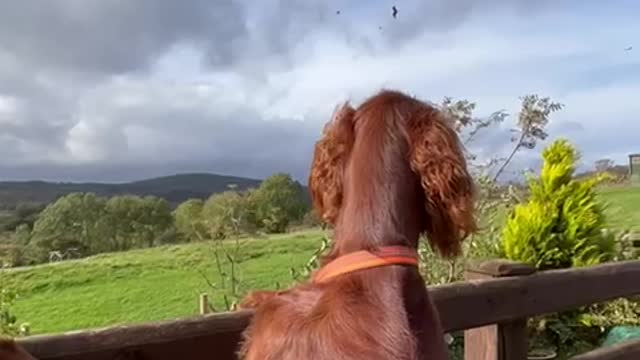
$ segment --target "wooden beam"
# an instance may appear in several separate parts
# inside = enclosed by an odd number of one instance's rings
[[[249,324],[251,312],[243,312],[214,314],[170,321],[155,322],[130,326],[119,326],[87,331],[78,331],[55,335],[45,335],[28,337],[19,341],[28,351],[40,360],[66,358],[70,356],[103,352],[116,355],[120,349],[145,348],[156,345],[173,343],[190,342],[194,339],[208,338],[204,345],[212,349],[216,349],[214,353],[223,352],[231,346],[235,349],[235,343],[229,343],[229,340],[238,340],[241,332]],[[184,348],[188,352],[193,350]]]
[[[526,318],[469,329],[464,332],[464,360],[495,360],[526,359],[528,351],[528,340],[526,328]],[[526,276],[536,273],[535,267],[524,264],[502,260],[495,260],[471,266],[465,273],[465,279],[470,280],[482,280],[518,276]]]
[[[430,289],[441,316],[445,330],[449,332],[471,328],[573,309],[582,306],[623,297],[629,297],[640,294],[640,261],[625,261],[589,267],[539,272],[529,276],[483,280],[473,280],[461,283],[432,287]]]
[[[486,280],[475,280],[430,288],[442,319],[445,331],[452,332],[497,323],[503,323],[527,317],[566,310],[593,303],[640,294],[640,261],[628,261],[575,269],[546,271],[527,276]],[[41,360],[72,360],[81,359],[92,353],[91,360],[109,359],[123,349],[139,349],[145,354],[159,354],[149,359],[171,359],[171,349],[178,348],[187,353],[181,358],[200,359],[196,355],[209,348],[208,356],[215,354],[217,359],[226,359],[228,354],[233,353],[241,331],[248,325],[251,315],[248,311],[200,316],[185,319],[62,334],[58,335],[29,337],[19,341],[28,351]],[[100,357],[98,353],[104,353],[106,357]]]
[[[573,357],[569,360],[636,360],[640,359],[640,340],[630,340],[610,346],[600,348],[584,354]]]

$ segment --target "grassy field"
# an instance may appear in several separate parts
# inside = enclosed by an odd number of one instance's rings
[[[220,309],[223,303],[221,291],[211,291],[200,272],[204,272],[213,282],[219,283],[211,244],[195,244],[170,246],[112,254],[106,254],[82,260],[66,262],[8,271],[1,274],[0,282],[7,282],[17,288],[21,296],[15,308],[19,319],[31,323],[33,332],[39,334],[182,317],[195,314],[198,308],[198,294],[209,291],[215,306]],[[240,254],[239,264],[242,289],[261,288],[274,288],[278,282],[283,288],[293,282],[289,272],[290,267],[301,267],[316,249],[323,234],[318,230],[276,236],[266,239],[248,240]],[[607,211],[612,228],[640,230],[640,188],[610,188],[602,190],[602,197],[608,204]]]
[[[628,229],[636,231],[640,231],[640,186],[634,187],[612,187],[603,189],[600,191],[602,198],[607,205],[607,219],[613,229]]]
[[[168,246],[116,254],[107,254],[76,261],[71,261],[4,272],[2,280],[14,286],[21,296],[15,307],[17,317],[32,324],[32,330],[35,334],[57,332],[147,321],[169,319],[197,314],[199,294],[210,290],[201,272],[214,282],[219,283],[213,259],[213,245],[204,243]],[[264,239],[248,240],[238,258],[242,288],[275,288],[277,283],[284,287],[292,283],[289,267],[301,267],[317,248],[322,235],[321,231],[308,231]],[[223,307],[222,293],[211,292],[215,307]]]

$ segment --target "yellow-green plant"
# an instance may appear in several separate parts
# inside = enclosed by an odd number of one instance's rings
[[[527,202],[516,206],[506,223],[503,232],[503,240],[504,254],[510,259],[535,265],[540,270],[597,264],[612,259],[616,245],[614,237],[604,232],[605,218],[602,205],[597,199],[595,189],[596,185],[606,179],[606,174],[580,181],[572,178],[579,155],[576,149],[565,139],[559,139],[543,150],[543,163],[539,178],[529,177],[530,198]]]

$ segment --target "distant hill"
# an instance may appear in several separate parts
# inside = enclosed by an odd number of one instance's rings
[[[175,205],[190,198],[205,198],[214,193],[228,190],[231,185],[235,185],[238,189],[243,190],[260,185],[262,180],[204,173],[194,173],[190,174],[181,174],[125,183],[78,183],[34,181],[20,181],[0,182],[0,209],[14,209],[19,203],[42,204],[49,203],[64,195],[74,192],[92,192],[102,196],[111,196],[127,194],[144,196],[151,195],[163,198]]]

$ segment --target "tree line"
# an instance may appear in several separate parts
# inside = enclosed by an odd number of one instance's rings
[[[302,186],[285,173],[277,173],[264,180],[259,187],[241,191],[231,187],[227,191],[212,194],[208,199],[189,199],[173,209],[165,199],[154,196],[123,195],[108,198],[99,196],[94,193],[71,193],[42,208],[28,207],[18,211],[4,226],[9,235],[0,245],[0,259],[5,266],[30,265],[71,258],[79,258],[101,253],[151,247],[165,244],[224,239],[254,233],[283,233],[292,225],[304,222],[309,225],[317,224],[309,212],[309,200]]]

